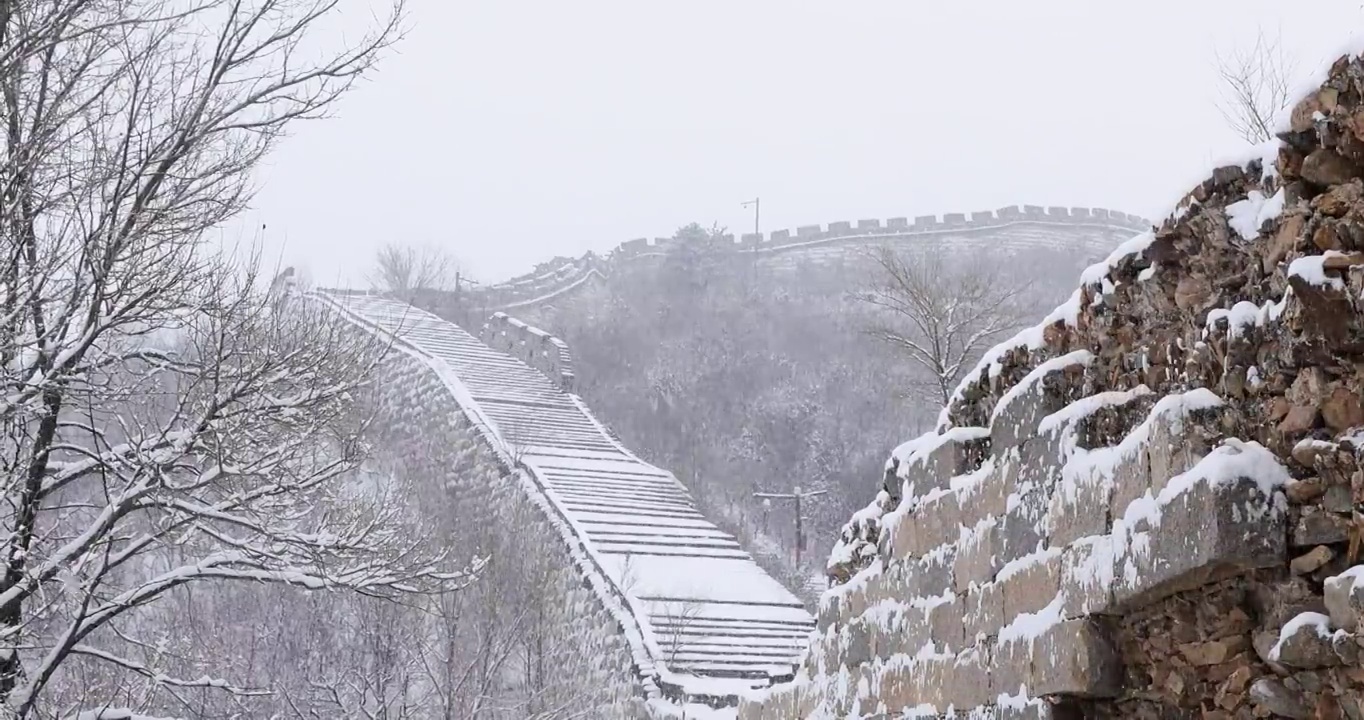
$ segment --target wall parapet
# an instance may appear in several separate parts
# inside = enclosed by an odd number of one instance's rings
[[[492,315],[482,328],[479,337],[486,345],[517,358],[544,374],[567,392],[575,393],[575,379],[570,351],[566,342],[542,330],[510,316],[503,312],[497,312]]]
[[[1096,225],[1139,232],[1150,228],[1150,223],[1139,216],[1102,208],[1076,208],[1029,206],[1009,206],[993,211],[917,216],[911,224],[909,218],[869,219],[830,222],[827,226],[809,225],[763,233],[744,233],[738,237],[728,236],[720,243],[706,242],[701,249],[707,252],[745,252],[776,253],[826,242],[845,242],[871,238],[896,238],[924,234],[968,231],[1004,227],[1020,223],[1075,225]],[[471,291],[470,296],[484,308],[507,309],[528,306],[578,286],[594,277],[607,277],[616,268],[636,260],[665,254],[678,244],[672,238],[636,238],[622,243],[604,258],[590,252],[577,259],[558,257],[539,265],[531,272],[504,282]]]

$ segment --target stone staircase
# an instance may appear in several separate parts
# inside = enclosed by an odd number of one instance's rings
[[[636,657],[646,657],[640,669],[645,681],[675,700],[699,700],[718,707],[737,704],[740,693],[791,678],[815,623],[798,598],[766,574],[734,538],[705,519],[688,491],[671,473],[645,462],[626,449],[565,386],[572,382],[531,367],[547,355],[538,350],[543,344],[558,369],[567,348],[539,330],[495,317],[489,339],[512,353],[499,351],[454,324],[400,302],[378,296],[324,291],[314,294],[359,326],[422,356],[441,374],[462,409],[536,486],[623,603],[629,617],[619,618],[623,626],[638,627]]]

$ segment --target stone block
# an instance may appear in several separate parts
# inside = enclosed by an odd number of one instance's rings
[[[910,707],[929,705],[935,707],[938,712],[946,712],[951,704],[949,699],[951,688],[956,683],[955,668],[956,657],[950,655],[916,659],[912,667],[912,672],[917,676],[916,681],[918,685],[916,700]]]
[[[1042,492],[1034,491],[1021,496],[1015,495],[1010,497],[1011,506],[1002,518],[997,536],[997,560],[1002,566],[1036,552],[1045,542],[1043,527],[1046,521],[1046,511],[1049,500]]]
[[[1031,561],[1026,557],[1007,574],[1001,573],[997,583],[1003,588],[1004,602],[1004,619],[1007,624],[1022,613],[1037,613],[1055,600],[1060,589],[1062,554],[1058,552],[1043,552]]]
[[[814,225],[812,226],[801,226],[797,228],[797,237],[807,239],[816,237],[820,235],[822,231],[821,225]]]
[[[964,650],[956,656],[954,680],[949,689],[949,699],[955,707],[965,709],[983,706],[993,702],[995,695],[992,690],[990,666],[992,662],[989,653],[989,646],[985,645]]]
[[[913,514],[913,528],[910,532],[919,536],[915,543],[916,547],[924,548],[918,554],[922,555],[942,545],[952,543],[958,539],[961,530],[959,498],[955,492],[947,492],[938,495],[923,503]]]
[[[1040,634],[1036,639],[1030,690],[1033,696],[1048,696],[1115,697],[1121,691],[1123,670],[1120,658],[1106,627],[1092,619],[1077,619],[1059,622]]]
[[[860,618],[853,618],[845,623],[841,632],[843,650],[841,654],[841,665],[850,668],[858,668],[871,660],[871,631],[866,622]]]
[[[950,600],[934,605],[927,613],[931,637],[940,652],[954,652],[963,648],[965,636],[964,627],[964,603],[959,596],[953,596]]]
[[[955,590],[960,594],[973,585],[989,582],[999,569],[996,559],[996,521],[992,518],[984,521],[963,533],[957,547],[953,573]]]
[[[1065,547],[1062,553],[1060,584],[1062,617],[1069,619],[1094,614],[1109,613],[1113,608],[1114,540],[1112,536],[1102,535],[1083,539]]]
[[[1001,517],[1007,509],[1007,499],[1017,478],[1019,469],[1013,465],[1021,462],[1017,448],[1013,448],[996,457],[993,467],[976,485],[959,491],[959,504],[962,508],[962,516],[964,520],[979,520],[989,516]]]
[[[1260,491],[1255,482],[1248,480],[1222,483],[1195,482],[1161,507],[1157,522],[1148,531],[1127,535],[1114,549],[1118,557],[1115,566],[1114,601],[1119,608],[1138,607],[1175,593],[1253,569],[1279,566],[1286,563],[1286,514]]]
[[[1294,547],[1304,547],[1344,542],[1349,538],[1350,520],[1342,515],[1325,510],[1317,506],[1304,507],[1293,527],[1290,540]]]
[[[1139,446],[1119,456],[1114,466],[1108,512],[1111,518],[1121,518],[1131,502],[1146,495],[1152,488],[1152,475],[1147,446]]]
[[[918,596],[920,592],[917,585],[919,578],[917,559],[899,559],[889,558],[883,560],[885,567],[883,572],[884,582],[880,585],[876,594],[868,597],[874,602],[886,600],[895,600]]]
[[[1355,632],[1360,628],[1361,620],[1364,616],[1364,582],[1356,582],[1363,574],[1358,574],[1359,567],[1351,572],[1327,578],[1324,584],[1324,600],[1332,622],[1337,628],[1350,632]]]
[[[885,660],[897,655],[914,656],[931,641],[925,611],[920,608],[903,603],[888,603],[876,608],[868,618],[869,622],[871,651],[873,657]]]
[[[881,229],[881,221],[878,219],[860,219],[857,223],[857,228],[860,230],[877,230]]]
[[[953,477],[971,472],[980,467],[990,448],[988,431],[983,428],[962,428],[954,430],[950,437],[941,437],[938,445],[916,462],[907,466],[904,471],[904,479],[915,494],[922,495],[934,489],[947,489]]]
[[[1057,367],[1047,371],[1025,377],[1018,386],[1010,390],[993,411],[990,424],[992,449],[997,453],[1006,448],[1019,445],[1037,436],[1039,424],[1043,418],[1063,408],[1077,393],[1069,385],[1076,380],[1075,369],[1080,366],[1077,359],[1077,364]]]
[[[964,635],[968,643],[986,636],[994,636],[1004,624],[1004,596],[1002,587],[997,583],[987,583],[973,588],[964,598]]]
[[[828,224],[828,235],[840,235],[849,234],[851,231],[851,223],[848,221],[836,221]]]
[[[880,670],[877,686],[877,693],[889,713],[901,713],[920,704],[924,692],[921,669],[913,663],[891,663]]]
[[[953,584],[953,573],[956,551],[955,546],[948,546],[917,560],[914,570],[918,592],[909,597],[924,597],[937,596],[951,591]]]
[[[1058,431],[1050,431],[1039,435],[1023,443],[1019,448],[1020,462],[1014,482],[1016,491],[1036,490],[1042,492],[1049,497],[1059,482],[1066,457],[1063,451],[1062,434]],[[1044,513],[1046,508],[1044,504],[1040,510]]]
[[[1107,478],[1092,476],[1063,479],[1051,496],[1045,525],[1049,544],[1054,547],[1063,547],[1083,537],[1107,534],[1110,528],[1109,514],[1112,486]]]
[[[994,642],[992,646],[993,668],[993,685],[996,693],[1016,696],[1025,691],[1032,681],[1032,673],[1034,645],[1034,638],[1023,637]]]
[[[964,213],[947,213],[943,215],[943,224],[956,226],[959,225],[964,225],[966,222],[966,217]]]
[[[1159,494],[1171,479],[1191,469],[1210,449],[1209,439],[1221,437],[1220,424],[1223,411],[1220,407],[1183,413],[1173,412],[1164,413],[1150,417],[1150,433],[1147,447],[1150,475],[1150,488],[1154,494]]]
[[[904,230],[909,228],[909,220],[905,217],[896,217],[894,218],[889,218],[886,223],[887,229],[896,230]]]

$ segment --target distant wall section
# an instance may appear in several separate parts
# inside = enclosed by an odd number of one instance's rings
[[[832,222],[825,226],[812,225],[763,233],[745,233],[736,238],[731,235],[725,236],[720,244],[707,243],[704,252],[743,252],[769,255],[835,245],[864,243],[870,241],[986,230],[1024,224],[1103,228],[1107,230],[1130,230],[1133,234],[1150,229],[1150,223],[1138,216],[1103,208],[1094,208],[1022,205],[967,213],[890,218]],[[605,256],[589,253],[579,258],[557,257],[540,265],[531,273],[469,293],[469,303],[484,309],[517,311],[549,301],[595,279],[604,278],[634,262],[651,257],[660,257],[676,246],[677,241],[671,238],[640,238],[624,242]]]

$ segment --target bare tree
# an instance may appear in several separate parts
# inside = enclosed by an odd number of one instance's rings
[[[695,599],[665,603],[662,623],[665,647],[661,648],[667,655],[667,663],[673,664],[686,644],[688,632],[701,616],[704,609],[704,603]]]
[[[1292,60],[1284,51],[1279,40],[1268,38],[1260,31],[1253,46],[1237,50],[1228,56],[1217,55],[1216,62],[1221,84],[1217,106],[1227,123],[1241,137],[1254,145],[1274,138],[1275,119],[1291,104],[1291,81],[1296,71]]]
[[[158,603],[192,588],[271,584],[307,589],[346,589],[380,598],[444,592],[461,582],[461,568],[426,540],[399,488],[354,474],[366,452],[359,404],[383,349],[333,328],[319,306],[266,293],[254,267],[233,267],[205,245],[205,233],[236,215],[251,196],[252,171],[294,120],[323,117],[399,35],[400,4],[365,36],[337,45],[324,34],[340,11],[338,0],[54,0],[38,3],[0,2],[0,92],[5,130],[0,178],[0,513],[4,570],[0,583],[0,703],[6,717],[133,717],[128,706],[189,711],[185,694],[206,691],[250,695],[252,690],[212,675],[177,677],[184,664],[153,651],[169,630],[145,621]]]
[[[390,242],[378,251],[370,279],[371,285],[377,289],[403,296],[419,290],[449,290],[454,288],[460,267],[449,254],[441,249],[428,246],[420,247]]]
[[[868,331],[904,352],[926,373],[916,389],[930,402],[946,404],[962,374],[997,337],[1020,326],[1034,311],[1028,295],[1032,284],[1026,279],[1013,277],[1005,266],[979,257],[963,258],[953,263],[942,245],[933,244],[898,253],[887,245],[870,254],[878,267],[879,280],[871,290],[858,294],[860,301],[889,312],[889,318],[873,323]]]

